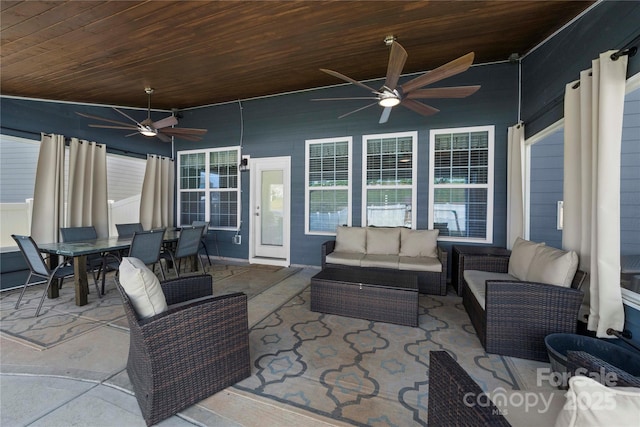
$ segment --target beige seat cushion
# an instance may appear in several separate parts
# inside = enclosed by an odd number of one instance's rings
[[[359,267],[361,259],[366,255],[363,253],[341,252],[335,251],[325,256],[326,263],[333,264],[353,266]]]
[[[411,257],[437,257],[437,239],[439,234],[439,230],[415,230],[403,228],[401,229],[400,248],[400,256]]]
[[[470,290],[481,307],[485,310],[486,282],[488,280],[510,280],[508,281],[520,280],[506,273],[499,273],[476,270],[465,270],[463,274],[465,280]]]
[[[390,228],[366,227],[366,254],[387,255],[399,255],[400,239],[400,229],[396,227]]]
[[[543,243],[537,243],[522,239],[518,237],[513,246],[509,260],[508,269],[509,274],[521,280],[526,280],[530,265],[536,253],[537,248],[546,245]]]
[[[167,303],[159,281],[155,275],[141,260],[131,257],[124,257],[121,262],[119,268],[119,280],[122,287],[128,296],[138,316],[141,319],[147,318],[163,312],[167,310]]]
[[[540,246],[536,248],[536,252],[530,265],[526,278],[527,281],[544,283],[569,287],[576,272],[578,267],[578,254],[574,251],[566,251],[546,246]]]
[[[385,268],[392,269],[398,269],[399,257],[398,255],[367,254],[361,259],[360,266],[363,267]]]
[[[408,256],[400,256],[399,259],[398,268],[401,270],[421,271],[428,272],[442,272],[442,264],[437,257]]]
[[[334,250],[338,252],[347,252],[364,254],[366,249],[366,229],[359,227],[338,226],[336,233],[336,242]]]

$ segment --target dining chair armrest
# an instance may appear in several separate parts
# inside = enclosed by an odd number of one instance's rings
[[[168,305],[179,303],[190,300],[212,295],[213,291],[213,283],[211,275],[197,275],[173,279],[161,282],[163,292]]]

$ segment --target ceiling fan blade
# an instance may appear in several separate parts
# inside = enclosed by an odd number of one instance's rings
[[[474,52],[471,52],[465,55],[424,74],[400,86],[405,95],[413,90],[460,73],[465,71],[470,67],[473,62],[474,56]]]
[[[115,107],[112,107],[113,109],[122,115],[135,123],[139,126],[141,126],[141,123],[140,123],[122,111]]]
[[[344,98],[329,98],[311,99],[311,101],[329,101],[348,100],[377,100],[380,98],[376,97],[346,97]]]
[[[170,116],[165,118],[158,121],[152,123],[151,126],[156,129],[159,129],[176,125],[178,124],[178,122],[177,118],[173,116]]]
[[[344,75],[335,71],[326,69],[319,69],[322,71],[333,76],[354,84],[359,86],[373,93],[378,94],[379,92],[372,88],[364,84]]]
[[[340,119],[365,109],[378,104],[378,102],[374,102],[376,103],[372,103],[365,106],[352,111],[342,115],[337,118]]]
[[[392,108],[393,107],[386,107],[384,108],[379,121],[379,124],[382,124],[387,122],[391,112]]]
[[[169,136],[186,140],[191,141],[200,141],[203,139],[199,136],[188,134],[178,134],[163,132],[161,129],[156,136],[160,137],[160,135],[161,135],[165,137],[169,137]]]
[[[447,98],[464,98],[474,93],[481,88],[480,84],[473,86],[464,86],[454,87],[432,88],[414,90],[407,95],[406,98],[411,99]]]
[[[429,116],[435,114],[441,110],[435,108],[419,102],[411,99],[405,99],[401,101],[401,105],[405,106],[405,107],[414,111],[424,116]]]
[[[391,48],[385,83],[384,85],[391,90],[395,89],[408,55],[404,48],[398,42],[394,42],[391,44]]]
[[[162,129],[158,129],[158,133],[159,132],[170,135],[202,135],[208,132],[206,129],[190,128],[164,128]]]
[[[156,135],[157,138],[164,142],[171,142],[171,138],[163,134],[158,132]]]
[[[89,124],[88,126],[94,128],[116,129],[135,130],[139,129],[137,127],[133,125],[123,124],[122,126],[106,125],[93,124]]]
[[[101,117],[78,112],[75,113],[81,116],[92,119],[97,120],[103,121],[120,125],[127,126],[133,126],[128,123],[123,122],[105,118]]]

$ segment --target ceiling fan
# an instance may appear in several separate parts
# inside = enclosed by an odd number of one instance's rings
[[[203,138],[199,136],[206,133],[207,129],[187,128],[180,128],[170,127],[178,124],[178,119],[174,116],[170,116],[154,122],[150,117],[150,100],[151,96],[154,92],[153,88],[148,87],[144,89],[148,96],[148,113],[147,118],[140,122],[137,121],[116,107],[112,107],[114,110],[134,123],[133,124],[77,112],[76,113],[81,116],[92,119],[112,123],[112,125],[93,124],[89,124],[89,127],[100,128],[132,130],[136,132],[126,135],[127,137],[139,134],[149,137],[156,137],[165,142],[171,142],[171,136],[191,141],[199,141]]]
[[[397,84],[408,55],[404,48],[397,42],[393,36],[388,36],[385,40],[385,44],[391,46],[385,83],[378,91],[362,83],[335,71],[321,68],[321,71],[361,87],[371,92],[374,96],[364,97],[333,98],[313,99],[313,101],[356,100],[376,100],[374,102],[340,116],[342,118],[377,104],[384,107],[379,123],[386,123],[394,106],[401,105],[423,116],[427,116],[437,113],[438,109],[418,101],[418,99],[449,98],[464,98],[476,92],[480,87],[480,85],[421,89],[425,86],[466,71],[472,63],[474,58],[474,52],[465,55],[398,86]]]

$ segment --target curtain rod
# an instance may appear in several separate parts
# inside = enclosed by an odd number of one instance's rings
[[[107,151],[116,154],[121,154],[129,156],[134,156],[138,158],[146,158],[146,154],[124,150],[116,148],[109,148],[106,144],[102,144],[96,143],[101,146],[104,145],[107,147]],[[0,127],[0,131],[5,130],[5,129],[10,131],[37,136],[40,137],[42,133],[48,135],[52,135],[51,133],[41,132],[43,133],[3,126]],[[65,144],[70,143],[72,137],[65,137]],[[78,139],[79,141],[83,140]]]

